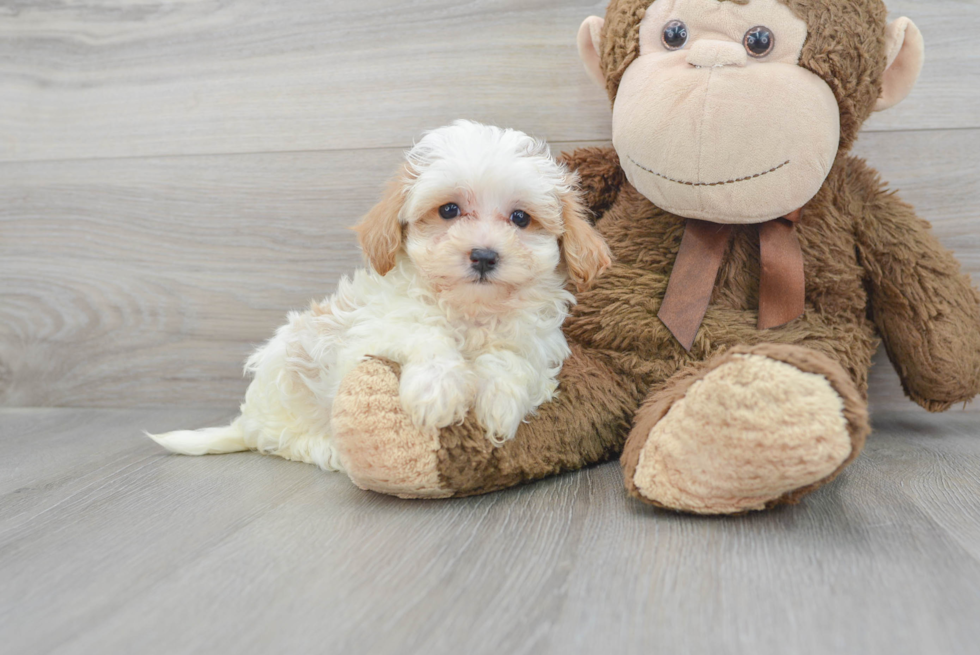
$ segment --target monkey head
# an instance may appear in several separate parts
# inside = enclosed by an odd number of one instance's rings
[[[784,216],[805,205],[819,191],[839,154],[848,152],[868,115],[899,103],[911,90],[922,67],[923,43],[919,30],[905,17],[888,25],[882,0],[611,0],[605,20],[594,16],[582,23],[577,44],[588,74],[605,87],[613,104],[613,142],[628,180],[654,204],[676,215],[722,223],[757,223]]]

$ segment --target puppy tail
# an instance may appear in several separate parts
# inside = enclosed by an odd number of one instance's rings
[[[171,432],[159,435],[144,433],[149,437],[171,452],[187,455],[197,456],[209,454],[225,454],[249,450],[239,418],[227,426],[207,428],[193,431],[188,430]]]

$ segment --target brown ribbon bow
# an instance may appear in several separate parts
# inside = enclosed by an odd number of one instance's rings
[[[689,219],[658,316],[686,350],[690,351],[708,307],[725,251],[733,229],[732,225]],[[801,316],[804,312],[805,281],[802,252],[795,228],[801,217],[801,210],[797,210],[783,218],[772,220],[759,225],[761,271],[760,276],[758,329],[768,329],[781,326]]]

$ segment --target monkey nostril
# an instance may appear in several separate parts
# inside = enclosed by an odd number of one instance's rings
[[[473,249],[470,254],[471,267],[482,276],[494,269],[498,262],[499,256],[497,252],[491,249]]]

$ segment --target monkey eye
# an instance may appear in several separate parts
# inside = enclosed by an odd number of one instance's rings
[[[451,220],[457,218],[461,213],[460,208],[454,203],[449,203],[440,207],[439,214],[444,220]]]
[[[743,44],[750,56],[757,58],[766,57],[772,50],[775,43],[775,37],[769,29],[763,26],[759,26],[749,29],[743,40]]]
[[[686,43],[688,39],[688,28],[684,22],[677,20],[672,20],[665,25],[662,36],[662,40],[664,47],[668,50],[677,50],[683,47]]]
[[[530,224],[531,217],[525,212],[521,210],[516,210],[509,216],[512,223],[519,228],[524,229]]]

